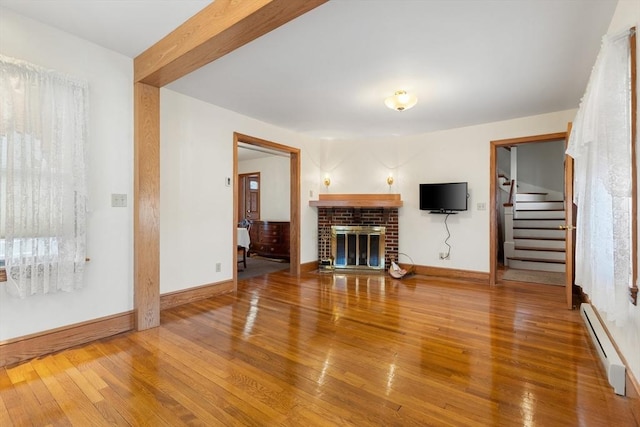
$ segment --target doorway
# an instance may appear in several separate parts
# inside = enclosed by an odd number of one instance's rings
[[[548,134],[528,137],[491,141],[490,154],[490,203],[491,207],[490,218],[490,284],[495,285],[498,280],[498,274],[500,266],[499,251],[501,233],[499,229],[501,225],[500,214],[503,202],[500,192],[503,191],[499,188],[500,182],[499,159],[500,151],[509,148],[524,147],[524,144],[530,144],[557,141],[566,141],[567,132],[560,133]],[[573,193],[572,182],[567,182],[567,173],[563,171],[564,189],[563,200],[563,208],[566,212],[567,205],[572,209],[572,199]],[[573,265],[573,251],[565,247],[565,270],[571,269]],[[512,187],[507,205],[512,205],[515,197],[516,189]],[[559,229],[566,227],[564,220],[558,228],[558,232],[564,233]],[[567,171],[567,166],[566,156],[562,155],[565,162],[563,170]],[[515,187],[518,181],[513,181],[508,177]],[[565,277],[570,274],[567,270]],[[567,285],[565,280],[564,285]]]
[[[238,174],[238,189],[239,193],[238,202],[238,214],[237,221],[239,224],[247,220],[260,220],[260,205],[261,201],[260,194],[261,189],[260,176],[260,172],[251,172],[253,173]]]
[[[299,275],[301,267],[300,262],[300,150],[297,148],[235,132],[234,135],[234,164],[233,168],[234,178],[234,224],[233,222],[234,231],[233,235],[236,236],[235,229],[237,226],[236,220],[240,217],[240,181],[238,173],[238,150],[240,145],[246,145],[288,155],[289,159],[290,188],[289,191],[290,205],[289,220],[290,225],[289,236],[289,260],[290,264],[289,271],[292,275]],[[234,249],[234,260],[237,264],[237,253]],[[237,271],[234,271],[234,281],[237,282]],[[233,247],[236,247],[237,242],[235,240]]]

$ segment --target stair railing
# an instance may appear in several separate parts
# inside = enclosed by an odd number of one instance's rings
[[[511,180],[509,195],[507,203],[504,204],[504,265],[508,267],[508,259],[514,256],[515,250],[515,246],[513,226],[514,214],[515,209],[514,202],[515,193],[514,190],[516,186],[515,179]]]

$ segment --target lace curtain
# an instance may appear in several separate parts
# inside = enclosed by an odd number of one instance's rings
[[[60,290],[69,291],[82,286],[85,257],[85,208],[86,204],[85,171],[85,147],[87,136],[88,83],[21,61],[0,55],[0,200],[3,206],[0,212],[0,238],[4,239],[4,253],[8,293],[22,298],[36,294],[44,294]]]
[[[628,290],[631,280],[632,256],[631,243],[631,112],[629,30],[615,36],[605,36],[586,91],[575,119],[569,141],[567,153],[575,159],[575,172],[574,202],[577,206],[576,271],[575,281],[589,295],[592,302],[610,321],[615,321],[618,326],[623,326],[626,321],[629,308]]]

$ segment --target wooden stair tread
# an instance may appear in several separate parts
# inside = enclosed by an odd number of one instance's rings
[[[541,247],[537,247],[515,246],[514,249],[516,250],[537,251],[559,252],[565,252],[565,248],[561,248]]]
[[[542,259],[539,258],[521,257],[509,257],[506,259],[517,261],[533,262],[546,263],[561,264],[565,264],[565,260]]]
[[[537,230],[554,230],[561,231],[563,230],[557,227],[542,227],[528,226],[524,227],[520,226],[521,227],[515,226],[513,227],[514,231],[516,229],[524,230],[528,229]]]
[[[527,240],[546,240],[559,241],[563,241],[566,239],[563,237],[532,237],[529,236],[525,237],[514,237],[514,240],[520,240],[518,239]]]
[[[559,221],[563,219],[561,218],[514,218],[513,222],[520,221]]]
[[[563,211],[566,209],[528,209],[526,210],[520,210],[519,212],[523,213],[534,212],[540,212],[559,211]],[[524,202],[517,202],[519,204]]]
[[[543,192],[520,192],[516,194],[531,195],[546,195],[549,193]]]
[[[519,200],[516,202],[521,203],[557,203],[561,202],[564,203],[564,200],[523,200],[521,201]],[[533,194],[545,194],[543,193],[530,193]],[[523,193],[519,193],[517,194],[521,194]]]

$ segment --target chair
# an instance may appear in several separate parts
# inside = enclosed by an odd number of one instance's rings
[[[244,269],[248,268],[247,267],[247,263],[246,261],[247,255],[247,248],[243,246],[238,245],[237,247],[238,255],[238,264],[242,264]],[[248,232],[249,231],[251,226],[251,222],[247,219],[246,218],[244,219],[238,223],[238,227],[246,228]]]
[[[246,259],[247,251],[245,247],[237,245],[238,257],[238,264],[243,264],[243,269],[246,269],[247,265],[246,263]]]

